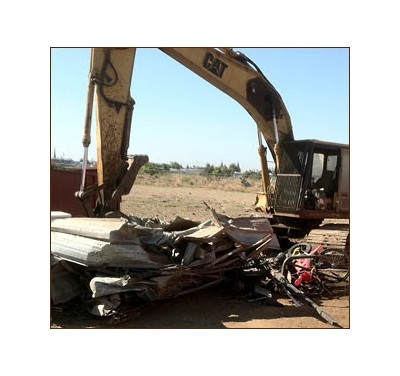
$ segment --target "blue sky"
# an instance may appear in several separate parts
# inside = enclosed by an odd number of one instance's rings
[[[147,154],[152,162],[167,162],[176,161],[184,165],[226,164],[239,163],[242,170],[259,169],[257,134],[254,121],[238,103],[157,49],[137,49],[131,91],[136,103],[133,115],[129,154]],[[344,48],[234,48],[243,52],[255,62],[282,96],[291,117],[295,139],[315,139],[344,143],[349,143],[349,50]],[[66,158],[80,159],[83,155],[82,138],[85,114],[90,55],[90,49],[76,48],[51,49],[51,152],[55,147],[57,155]],[[92,143],[89,150],[89,159],[96,159],[95,130],[93,118],[92,127]]]

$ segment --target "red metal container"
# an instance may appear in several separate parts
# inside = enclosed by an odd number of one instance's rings
[[[69,213],[75,217],[83,217],[87,215],[79,199],[75,197],[75,192],[79,191],[82,177],[82,169],[79,167],[51,166],[50,179],[50,205],[51,211],[61,211]],[[86,172],[86,186],[97,184],[97,168],[89,167]],[[95,206],[97,197],[93,197],[91,204],[93,209]]]

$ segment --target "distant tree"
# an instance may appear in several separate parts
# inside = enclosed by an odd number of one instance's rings
[[[231,163],[228,168],[223,162],[218,166],[215,166],[209,163],[207,163],[203,169],[203,174],[207,175],[222,176],[229,176],[233,175],[233,173],[237,172],[241,172],[241,167],[240,169],[239,163]]]
[[[230,171],[228,167],[225,164],[221,163],[220,167],[221,173],[221,175],[225,176],[230,175]]]
[[[261,172],[259,171],[250,170],[246,170],[243,174],[243,178],[247,179],[250,178],[257,179],[261,179]]]
[[[152,176],[157,174],[159,171],[159,167],[157,164],[150,162],[149,162],[143,166],[140,170],[140,173],[143,174],[148,174]]]
[[[230,174],[232,174],[236,172],[241,172],[241,170],[238,162],[237,164],[232,163],[230,164],[228,169]]]
[[[182,165],[177,162],[171,162],[170,164],[171,168],[176,169],[181,169],[183,168]]]
[[[212,165],[208,163],[207,163],[204,169],[204,174],[212,174],[215,167]]]

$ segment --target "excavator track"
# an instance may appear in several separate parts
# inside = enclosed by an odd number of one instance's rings
[[[304,240],[308,243],[315,247],[321,245],[326,249],[336,250],[340,250],[344,251],[349,254],[350,250],[350,241],[349,220],[335,220],[325,219],[319,228],[311,230]]]

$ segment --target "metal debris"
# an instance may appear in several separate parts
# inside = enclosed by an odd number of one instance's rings
[[[110,316],[116,314],[118,308],[121,304],[121,298],[119,294],[111,294],[113,295],[104,296],[94,302],[91,312],[92,314],[100,316]]]
[[[237,221],[226,223],[220,218],[221,223],[210,221],[199,223],[178,217],[170,223],[162,223],[159,219],[154,220],[130,216],[129,220],[122,218],[68,218],[54,220],[51,224],[51,253],[54,260],[79,265],[84,268],[87,286],[85,291],[90,291],[90,299],[96,299],[122,293],[133,294],[139,298],[150,301],[178,296],[217,284],[226,279],[225,272],[242,267],[249,260],[267,251],[272,237],[272,228],[267,231],[254,230],[253,222],[248,220],[237,226]],[[51,294],[55,296],[60,294],[55,283]],[[100,315],[113,309],[105,309],[94,309]],[[52,268],[52,274],[56,277],[58,263]],[[68,300],[68,295],[64,295],[63,301]],[[69,294],[71,300],[77,294]],[[243,224],[249,226],[247,233]]]
[[[289,250],[281,252],[277,239],[266,217],[231,218],[217,213],[211,208],[214,219],[200,223],[178,217],[170,223],[164,222],[157,218],[153,219],[131,216],[124,218],[64,218],[51,221],[51,297],[54,305],[62,304],[78,297],[88,306],[91,313],[102,316],[114,315],[126,300],[154,301],[185,295],[220,283],[230,278],[230,272],[237,270],[242,278],[250,277],[259,281],[253,285],[251,302],[261,302],[265,304],[276,305],[271,293],[276,287],[290,298],[296,306],[301,307],[303,301],[312,306],[321,317],[332,325],[337,325],[336,321],[323,311],[301,290],[293,285],[282,272],[288,260],[297,258]]]

